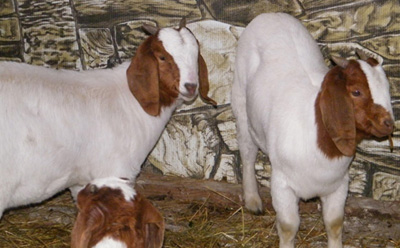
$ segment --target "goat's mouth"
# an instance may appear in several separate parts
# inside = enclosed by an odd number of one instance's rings
[[[190,102],[194,100],[198,94],[197,91],[191,92],[185,91],[187,92],[180,92],[181,98],[186,102]]]
[[[185,104],[187,103],[191,103],[196,99],[197,95],[198,94],[182,94],[181,92],[181,95],[180,93],[181,97],[185,103]]]
[[[387,119],[380,124],[376,124],[374,123],[371,127],[371,131],[370,133],[374,136],[378,138],[382,138],[388,136],[392,134],[394,130],[394,121],[391,119]]]

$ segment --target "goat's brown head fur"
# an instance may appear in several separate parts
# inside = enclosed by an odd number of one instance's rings
[[[189,30],[185,28],[185,23],[181,23],[179,29],[169,29],[167,30],[175,36],[171,39],[163,41],[159,38],[161,30],[154,29],[150,32],[154,33],[144,41],[139,47],[127,71],[127,77],[130,90],[145,111],[152,116],[156,116],[160,114],[162,107],[172,105],[180,96],[184,101],[186,98],[193,99],[197,93],[197,86],[202,99],[206,102],[215,105],[215,101],[207,96],[209,88],[208,74],[206,64],[200,53],[198,42],[192,46],[186,46],[193,54],[193,56],[197,56],[196,65],[184,64],[187,62],[181,62],[181,68],[177,65],[177,60],[182,61],[179,57],[175,57],[166,50],[166,45],[171,46],[168,42],[175,42],[178,47],[180,42],[183,46],[185,42],[184,36],[180,37],[183,28],[188,31],[185,34],[187,38],[190,34],[195,39]],[[174,50],[182,54],[189,52],[182,47],[180,52],[179,47]],[[182,75],[182,72],[189,74],[189,82],[182,82],[187,75]],[[187,73],[187,70],[197,71],[197,75],[191,72]]]
[[[363,62],[354,60],[350,60],[331,69],[326,75],[319,94],[316,101],[316,115],[318,131],[318,144],[321,149],[328,157],[351,156],[355,154],[357,144],[362,140],[366,138],[387,136],[391,134],[394,124],[391,109],[385,109],[382,105],[375,103],[370,88],[370,84],[365,73],[359,64]],[[366,62],[371,69],[379,64],[375,59],[369,58]],[[384,84],[382,90],[386,90]],[[390,103],[385,105],[390,106]]]
[[[127,201],[122,193],[120,189],[116,189],[108,187],[97,188],[95,185],[89,184],[78,195],[77,203],[79,212],[72,232],[72,237],[71,248],[82,248],[91,247],[99,242],[105,237],[109,237],[116,240],[124,242],[129,248],[154,248],[162,246],[164,234],[164,221],[160,213],[155,209],[151,203],[138,193],[133,200]]]

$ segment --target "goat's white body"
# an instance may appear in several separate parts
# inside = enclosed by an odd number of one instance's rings
[[[254,29],[264,31],[263,35],[258,35],[259,39],[254,39],[253,34],[249,34],[254,26],[249,26],[242,35],[239,43],[236,68],[243,71],[236,73],[237,77],[234,86],[232,100],[236,116],[248,115],[245,124],[239,120],[238,126],[248,126],[252,140],[262,151],[268,154],[272,164],[274,174],[283,173],[289,186],[295,191],[298,196],[305,199],[330,194],[338,188],[338,179],[344,177],[351,158],[347,157],[333,160],[327,158],[317,146],[315,111],[315,100],[320,89],[320,85],[328,69],[325,65],[320,51],[312,38],[302,25],[298,21],[292,22],[291,18],[283,18],[279,15],[267,16],[259,16],[266,19],[261,21],[254,20],[254,25],[265,25]],[[240,49],[243,45],[247,49]]]
[[[78,72],[70,71],[59,71],[23,64],[4,62],[0,64],[0,135],[0,186],[0,215],[5,208],[27,204],[41,201],[68,187],[75,187],[79,188],[96,178],[113,176],[135,178],[140,171],[140,167],[162,132],[178,102],[163,109],[160,116],[154,117],[146,114],[128,88],[126,76],[127,62],[113,69]]]
[[[277,230],[284,236],[286,231],[293,229],[297,230],[299,219],[297,211],[299,198],[307,199],[318,196],[322,198],[323,202],[328,202],[324,206],[327,210],[336,209],[326,214],[333,217],[343,214],[343,204],[347,194],[348,174],[347,170],[352,157],[342,157],[338,159],[328,159],[317,146],[317,130],[315,114],[315,101],[324,77],[328,71],[318,46],[305,27],[294,18],[285,14],[262,14],[254,19],[243,32],[239,40],[236,58],[235,76],[232,92],[232,107],[237,120],[238,139],[243,165],[243,184],[246,207],[254,211],[261,207],[261,200],[258,194],[257,185],[254,174],[254,164],[257,152],[259,148],[268,155],[272,165],[271,190],[274,205],[280,225]],[[281,247],[293,247],[293,240],[281,240]],[[328,247],[341,247],[340,243],[333,243]]]

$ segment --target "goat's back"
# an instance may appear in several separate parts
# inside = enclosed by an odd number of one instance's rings
[[[307,30],[298,20],[291,16],[283,13],[260,14],[246,27],[239,40],[237,51],[235,73],[235,81],[233,87],[232,103],[233,105],[245,98],[241,105],[246,105],[247,114],[256,139],[258,144],[265,152],[280,139],[294,138],[292,143],[295,148],[305,139],[310,141],[315,138],[308,135],[303,131],[304,127],[297,123],[303,123],[304,116],[308,116],[306,127],[313,126],[315,122],[313,108],[314,102],[325,74],[328,70],[317,44]],[[283,127],[288,132],[282,133],[274,131]]]
[[[247,79],[252,79],[256,73],[265,72],[264,78],[266,74],[270,75],[271,80],[279,79],[281,84],[286,80],[291,82],[293,78],[300,79],[296,82],[303,83],[310,83],[316,86],[320,86],[324,75],[327,71],[324,61],[319,48],[317,44],[306,28],[295,18],[287,14],[281,13],[270,13],[257,16],[246,28],[243,32],[239,40],[237,53],[236,68],[241,67],[246,70]]]

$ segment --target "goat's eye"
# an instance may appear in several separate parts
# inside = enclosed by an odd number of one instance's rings
[[[360,96],[361,94],[362,93],[358,90],[354,90],[356,91],[352,91],[352,95],[356,97]]]
[[[165,61],[166,57],[165,59],[165,56],[159,56],[159,58],[161,61]]]

